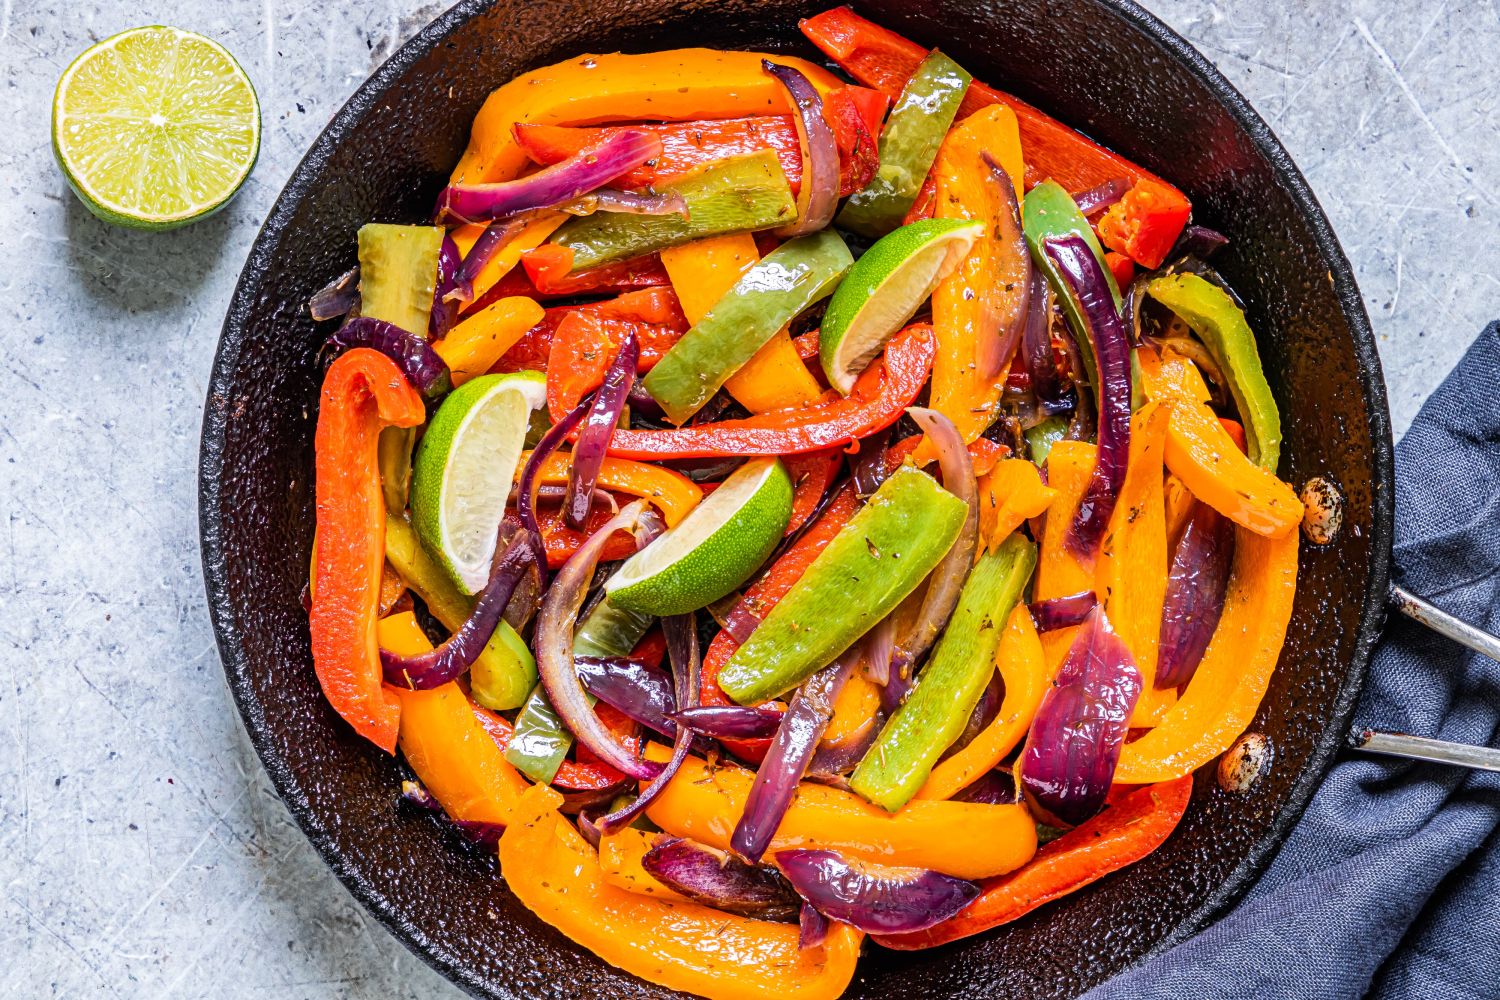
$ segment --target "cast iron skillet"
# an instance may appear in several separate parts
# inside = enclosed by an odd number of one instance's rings
[[[492,858],[464,848],[437,821],[394,806],[402,766],[354,736],[325,705],[312,672],[305,615],[299,604],[313,528],[312,445],[319,372],[314,356],[325,335],[303,308],[311,293],[355,262],[355,229],[367,221],[420,221],[465,142],[472,117],[489,90],[520,72],[580,53],[702,45],[814,53],[800,38],[795,21],[826,6],[801,0],[651,0],[515,2],[464,0],[397,52],[338,113],[295,172],[252,249],[227,315],[207,398],[201,453],[200,514],[206,582],[222,660],[251,738],[282,797],[337,876],[403,943],[475,996],[504,998],[663,997],[671,993],[613,970],[534,918],[504,889]],[[1297,605],[1282,658],[1255,727],[1278,748],[1272,774],[1246,797],[1220,791],[1209,768],[1199,774],[1191,807],[1175,836],[1149,859],[998,931],[934,951],[894,954],[871,946],[849,997],[1070,997],[1200,929],[1233,902],[1265,866],[1304,807],[1341,743],[1384,613],[1392,524],[1390,428],[1375,343],[1348,264],[1305,181],[1260,118],[1204,58],[1153,17],[1126,0],[877,0],[857,5],[865,15],[927,45],[939,44],[979,78],[1012,91],[1180,185],[1192,198],[1198,220],[1231,234],[1232,244],[1214,260],[1243,297],[1285,419],[1284,477],[1297,484],[1316,474],[1340,483],[1347,497],[1345,530],[1330,548],[1303,547]]]

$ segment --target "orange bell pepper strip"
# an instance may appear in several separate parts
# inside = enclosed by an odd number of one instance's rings
[[[1095,589],[1094,573],[1080,561],[1067,542],[1067,535],[1092,475],[1097,453],[1096,446],[1084,442],[1058,441],[1051,450],[1047,462],[1048,484],[1057,494],[1046,514],[1040,538],[1038,564],[1033,583],[1033,601],[1067,596]],[[1061,663],[1077,630],[1075,626],[1049,632],[1041,637],[1049,680]]]
[[[507,243],[498,249],[475,277],[472,287],[476,301],[483,301],[489,290],[515,269],[523,254],[540,246],[570,216],[561,212],[550,212],[537,216]],[[455,227],[450,233],[465,258],[487,226],[483,222]],[[472,306],[464,312],[475,311]]]
[[[548,409],[554,421],[559,420],[600,384],[629,332],[636,334],[640,347],[639,373],[649,371],[689,328],[672,289],[662,287],[627,293],[606,304],[576,309],[563,318],[552,335],[546,368]]]
[[[1150,178],[1137,178],[1134,184],[1099,220],[1096,227],[1100,241],[1108,248],[1149,269],[1159,268],[1179,237],[1191,214],[1191,203],[1181,192],[1167,184]]]
[[[1146,178],[1170,187],[1149,171],[1106,149],[1029,104],[976,80],[969,85],[958,115],[964,118],[987,106],[1001,104],[1010,108],[1017,117],[1027,170],[1026,188],[1051,178],[1070,191],[1081,191],[1123,176],[1133,182]],[[922,46],[861,17],[847,7],[838,7],[799,22],[803,34],[853,78],[896,99],[927,52]]]
[[[680,247],[663,250],[660,255],[689,323],[696,325],[761,257],[751,233],[734,233],[700,240]],[[793,347],[787,329],[779,330],[746,364],[726,381],[725,388],[740,402],[755,413],[811,404],[821,396],[821,389]]]
[[[991,553],[1013,532],[1029,519],[1044,514],[1057,497],[1057,491],[1043,483],[1038,468],[1031,462],[1024,459],[1004,459],[997,462],[987,475],[982,476],[979,485],[981,538]]]
[[[1253,720],[1278,661],[1295,598],[1299,532],[1291,532],[1273,540],[1242,528],[1236,530],[1235,551],[1221,619],[1196,672],[1172,710],[1146,735],[1124,746],[1114,780],[1123,783],[1145,783],[1168,780],[1188,774],[1227,749]]]
[[[985,881],[980,896],[958,914],[924,931],[874,938],[884,947],[902,951],[933,947],[976,934],[1016,919],[1049,902],[1062,897],[1146,857],[1162,844],[1178,825],[1191,799],[1192,777],[1184,778],[1134,789],[1112,801],[1100,814],[1039,849],[1033,861],[1011,874]]]
[[[917,795],[917,799],[949,799],[1000,764],[1026,735],[1050,680],[1041,642],[1028,608],[1023,602],[1012,609],[996,655],[996,663],[1004,683],[1004,697],[993,721],[966,746],[936,765]]]
[[[526,333],[544,319],[544,310],[534,300],[524,297],[511,297],[498,300],[478,311],[469,313],[433,344],[433,348],[448,366],[454,387],[485,373]]]
[[[1166,534],[1170,545],[1175,546],[1191,513],[1196,500],[1178,477],[1168,471],[1163,483]]]
[[[386,513],[377,462],[377,442],[383,426],[414,427],[426,420],[423,400],[390,359],[370,348],[356,348],[335,359],[324,377],[315,436],[316,532],[318,542],[309,616],[314,667],[323,691],[332,707],[361,735],[389,753],[395,751],[401,703],[384,685],[376,633],[384,555]]]
[[[513,768],[473,714],[469,700],[457,682],[449,682],[429,690],[396,689],[401,703],[399,746],[420,781],[441,804],[446,814],[457,821],[509,823],[512,808],[530,784]],[[380,620],[378,631],[380,647],[403,656],[419,655],[433,648],[412,613],[406,612]]]
[[[696,483],[672,469],[625,459],[606,458],[599,469],[598,486],[604,489],[647,499],[661,514],[669,527],[676,525],[702,499],[703,491]],[[540,484],[562,485],[568,481],[573,457],[570,452],[554,452],[542,464],[536,481]],[[531,451],[524,451],[518,462],[518,468],[523,468],[530,459]]]
[[[1172,404],[1152,400],[1133,415],[1126,476],[1104,536],[1096,565],[1095,590],[1114,629],[1129,648],[1142,678],[1142,692],[1130,721],[1133,727],[1151,726],[1175,699],[1175,690],[1157,691],[1154,686],[1163,605],[1167,585],[1168,555],[1163,492],[1163,451]]]
[[[1015,115],[1007,108],[994,105],[958,123],[944,139],[933,168],[936,179],[936,217],[981,221],[985,226],[966,256],[932,293],[932,315],[937,344],[932,373],[930,406],[949,418],[967,443],[979,438],[996,417],[1009,363],[992,375],[987,373],[985,352],[1012,311],[1020,308],[1030,261],[1019,239],[1019,219],[1013,219],[1009,202],[997,188],[990,168],[983,158],[986,153],[1003,167],[1019,193],[1024,170]],[[933,449],[928,443],[918,450],[919,465]],[[999,237],[1006,230],[1016,234],[1014,247]]]
[[[895,422],[926,384],[933,356],[932,327],[915,323],[892,337],[881,359],[864,370],[847,397],[832,391],[808,407],[758,414],[744,419],[666,430],[615,430],[608,450],[613,455],[638,459],[741,457],[751,455],[789,455],[824,449],[872,434]]]
[[[468,146],[452,173],[452,182],[471,184],[504,181],[518,177],[530,160],[513,135],[516,123],[560,125],[642,120],[662,121],[731,118],[754,114],[792,114],[797,112],[783,87],[761,67],[765,57],[798,68],[822,94],[845,84],[828,71],[799,58],[752,52],[688,48],[641,54],[583,55],[522,74],[491,92],[475,118]]]
[[[619,887],[606,879],[594,850],[556,810],[563,798],[551,789],[538,784],[524,795],[498,847],[501,872],[510,891],[536,916],[605,961],[651,983],[718,1000],[836,1000],[848,986],[856,967],[862,936],[847,925],[833,924],[822,946],[799,950],[797,925],[743,917],[694,903],[659,899]]]
[[[685,902],[689,900],[653,877],[644,867],[643,860],[658,835],[631,827],[625,827],[613,834],[602,837],[598,846],[598,861],[603,881],[618,888],[663,900]]]
[[[879,710],[882,688],[855,672],[850,676],[839,692],[834,702],[832,715],[821,739],[822,745],[835,746],[851,745],[866,735],[874,724]]]
[[[1027,863],[1036,852],[1035,826],[1024,804],[996,805],[952,801],[914,800],[893,814],[843,789],[803,782],[772,840],[770,855],[783,848],[810,846],[837,850],[869,862],[929,869],[968,879],[984,878],[1011,871]],[[649,818],[667,832],[727,850],[730,836],[742,813],[755,773],[733,764],[710,765],[692,755],[647,811]],[[647,758],[665,761],[670,749],[653,743],[647,747]]]

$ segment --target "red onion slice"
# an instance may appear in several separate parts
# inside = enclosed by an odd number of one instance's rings
[[[787,921],[798,917],[801,901],[789,882],[772,867],[749,865],[727,854],[681,838],[659,838],[642,859],[644,869],[661,883],[696,902],[730,913],[767,920]]]
[[[804,950],[821,946],[826,939],[830,926],[830,921],[810,905],[804,902],[799,913],[799,949]]]
[[[609,442],[624,410],[629,392],[634,383],[639,359],[639,343],[634,331],[627,331],[623,343],[593,397],[587,416],[579,430],[573,450],[568,482],[568,491],[564,502],[565,522],[571,529],[582,530],[590,510],[594,487],[606,456]]]
[[[851,477],[859,497],[867,498],[875,493],[893,470],[886,461],[887,446],[893,430],[888,427],[859,440],[859,449],[854,459]]]
[[[1113,298],[1107,276],[1090,246],[1078,235],[1048,239],[1044,247],[1077,300],[1081,314],[1087,321],[1097,361],[1099,381],[1096,391],[1099,413],[1096,466],[1067,537],[1069,545],[1076,552],[1091,557],[1097,550],[1123,484],[1128,462],[1131,407],[1130,347],[1122,320]]]
[[[627,658],[603,658],[576,656],[574,664],[586,691],[638,723],[668,738],[675,737],[677,728],[669,716],[675,710],[675,699],[671,682],[662,671]]]
[[[547,459],[560,447],[589,411],[593,400],[585,398],[547,431],[538,442],[522,471],[517,484],[517,514],[531,541],[539,566],[545,567],[547,562],[545,547],[535,509],[538,476]]]
[[[352,310],[359,296],[358,288],[359,284],[360,268],[356,265],[315,293],[308,301],[308,309],[311,316],[315,321],[324,321],[344,316]]]
[[[1014,776],[1010,771],[1003,768],[997,768],[988,772],[953,796],[953,800],[983,804],[996,805],[1014,804],[1021,799]]]
[[[980,895],[980,888],[976,883],[930,870],[882,865],[846,858],[834,851],[800,848],[778,851],[775,860],[799,895],[825,916],[872,934],[907,933],[925,929],[952,917]]]
[[[1058,370],[1053,350],[1051,333],[1052,293],[1045,276],[1040,270],[1033,269],[1030,285],[1027,318],[1023,333],[1021,355],[1036,400],[1047,415],[1056,415],[1072,411],[1076,407],[1071,388],[1066,385]]]
[[[347,350],[359,347],[367,347],[378,351],[392,360],[415,389],[429,400],[444,395],[451,387],[450,370],[425,337],[406,331],[386,321],[364,316],[351,319],[330,336],[323,347],[330,359]]]
[[[675,191],[654,192],[650,191],[628,191],[610,188],[600,188],[587,195],[558,206],[561,210],[573,215],[588,215],[597,212],[606,212],[624,214],[657,215],[677,214],[687,220],[691,214],[683,194]]]
[[[798,113],[794,117],[802,153],[802,181],[797,198],[798,218],[789,225],[776,230],[776,236],[791,238],[822,230],[832,221],[837,204],[839,185],[839,154],[836,140],[824,116],[821,97],[806,76],[794,67],[763,60],[761,66],[784,86]]]
[[[480,235],[463,258],[455,275],[451,288],[444,294],[444,299],[463,307],[475,300],[474,282],[485,267],[501,249],[517,237],[531,220],[527,217],[522,216],[492,223]]]
[[[1034,267],[1025,241],[1019,200],[1009,175],[987,151],[981,154],[992,175],[993,182],[1006,201],[1007,209],[1002,214],[993,236],[1006,255],[1020,262],[1019,294],[1010,302],[1008,312],[995,317],[994,335],[981,336],[976,360],[986,377],[994,379],[1015,353],[1028,321],[1033,283],[1031,278]]]
[[[864,677],[872,683],[884,687],[889,681],[895,641],[895,622],[894,613],[883,618],[867,635],[863,643],[863,655],[860,662],[860,670]]]
[[[1130,188],[1130,182],[1122,178],[1114,178],[1079,193],[1072,198],[1083,216],[1090,216],[1111,206],[1120,200]]]
[[[1083,623],[1035,716],[1018,764],[1021,785],[1034,811],[1048,825],[1074,827],[1099,811],[1105,801],[1128,729],[1129,718],[1142,689],[1142,678],[1125,643],[1111,629],[1102,608],[1095,608]]]
[[[698,706],[671,713],[668,719],[698,733],[717,739],[752,739],[769,737],[776,732],[781,723],[785,713],[780,709],[739,706]]]
[[[1037,631],[1044,633],[1081,624],[1098,603],[1094,591],[1084,591],[1072,595],[1031,602],[1029,609],[1035,623]]]
[[[1196,502],[1173,553],[1163,608],[1157,672],[1153,685],[1159,689],[1177,687],[1191,680],[1213,635],[1222,614],[1232,559],[1234,540],[1233,524],[1205,503]]]
[[[1193,257],[1206,259],[1229,242],[1228,237],[1221,233],[1208,227],[1197,225],[1189,225],[1184,228],[1172,250],[1167,255],[1166,260],[1175,261],[1184,257]]]
[[[444,336],[456,321],[460,308],[458,303],[450,300],[449,295],[456,286],[459,271],[462,266],[461,254],[450,233],[445,233],[440,248],[434,293],[430,316],[428,338],[434,341]]]

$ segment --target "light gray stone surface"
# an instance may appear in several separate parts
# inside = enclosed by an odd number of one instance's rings
[[[306,146],[358,82],[444,5],[356,0],[158,0],[124,3],[0,0],[0,451],[0,956],[0,995],[7,997],[401,998],[458,996],[365,915],[320,863],[267,784],[227,694],[205,612],[198,561],[195,476],[201,401],[224,305],[258,224]],[[1486,321],[1500,314],[1496,229],[1500,150],[1496,143],[1500,15],[1493,0],[1433,3],[1158,0],[1154,8],[1221,66],[1271,123],[1307,174],[1352,258],[1378,334],[1398,430]],[[135,24],[176,23],[219,38],[241,59],[261,93],[266,127],[260,164],[238,200],[220,216],[181,232],[146,236],[97,223],[70,195],[48,152],[48,103],[57,75],[90,42]]]

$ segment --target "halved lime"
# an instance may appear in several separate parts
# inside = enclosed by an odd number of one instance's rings
[[[545,403],[546,383],[542,373],[528,372],[482,376],[464,384],[447,397],[432,418],[414,457],[410,502],[413,524],[422,542],[466,594],[476,594],[487,582],[498,530],[517,469],[532,411]]]
[[[858,260],[833,295],[823,317],[820,336],[821,360],[830,385],[847,395],[858,375],[882,350],[887,340],[909,320],[940,282],[962,261],[982,231],[982,222],[958,219],[929,219],[906,224],[880,239]]]
[[[94,214],[108,222],[149,230],[170,229],[207,216],[227,203],[250,173],[258,155],[261,125],[258,101],[250,79],[223,46],[200,35],[171,27],[153,26],[130,29],[99,42],[77,57],[59,79],[52,106],[53,151],[71,188]]]
[[[630,559],[604,585],[611,604],[620,608],[657,615],[683,614],[707,606],[741,585],[765,560],[779,542],[790,519],[793,490],[789,474],[778,458],[760,458],[747,461],[674,526]]]

